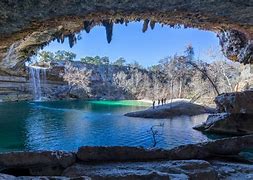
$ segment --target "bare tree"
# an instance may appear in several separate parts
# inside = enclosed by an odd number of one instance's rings
[[[202,69],[195,63],[191,61],[188,61],[185,63],[189,64],[199,71],[209,80],[212,85],[214,89],[218,96],[219,95],[220,95],[219,91],[216,85],[212,79],[208,74],[206,70]]]
[[[63,77],[64,81],[68,82],[69,86],[70,86],[69,91],[69,92],[75,87],[81,88],[82,89],[86,89],[84,90],[88,91],[88,87],[90,83],[90,79],[91,75],[92,72],[88,70],[85,68],[81,69],[73,66],[72,65],[71,63],[67,63],[65,66],[65,71],[63,75]]]
[[[154,125],[150,128],[150,132],[152,133],[153,144],[152,145],[153,148],[156,147],[157,143],[158,143],[157,136],[162,134],[159,134],[159,131],[155,128],[163,128],[164,127],[164,123],[162,123],[158,125]]]

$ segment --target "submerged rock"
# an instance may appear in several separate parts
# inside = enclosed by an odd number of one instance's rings
[[[194,129],[207,132],[220,133],[231,134],[238,135],[253,134],[253,114],[245,114],[239,113],[235,114],[225,113],[219,113],[217,114],[209,115],[207,121],[202,124],[195,127],[194,128]]]

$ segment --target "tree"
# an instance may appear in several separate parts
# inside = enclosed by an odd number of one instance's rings
[[[132,62],[134,63],[129,64],[130,67],[139,69],[143,69],[142,65],[141,65],[136,61]]]
[[[126,62],[126,60],[125,59],[121,57],[122,58],[117,59],[112,65],[120,66],[124,66]]]
[[[185,55],[188,60],[189,61],[190,61],[194,60],[194,56],[195,54],[193,46],[190,44],[186,46]]]
[[[80,69],[76,67],[72,66],[72,64],[71,63],[67,63],[65,66],[65,72],[63,76],[64,81],[68,82],[69,86],[70,86],[69,91],[69,92],[75,87],[83,89],[87,91],[88,93],[89,89],[90,80],[92,72],[84,68],[82,69]]]
[[[40,52],[39,53],[39,61],[44,62],[49,62],[54,60],[54,53],[53,53],[49,51],[42,51]]]
[[[95,56],[95,57],[86,56],[86,57],[80,59],[80,61],[87,64],[100,65],[109,65],[110,63],[109,57],[104,56],[106,57]]]
[[[76,54],[73,53],[68,51],[62,50],[57,50],[59,51],[55,52],[55,55],[54,60],[61,61],[72,61],[76,58]]]

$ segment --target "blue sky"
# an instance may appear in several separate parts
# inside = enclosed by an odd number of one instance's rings
[[[129,63],[136,61],[146,67],[152,65],[157,64],[159,60],[167,56],[176,54],[182,54],[187,44],[192,44],[195,50],[195,57],[207,61],[211,61],[210,57],[207,55],[207,51],[211,48],[219,48],[219,41],[215,33],[201,30],[188,28],[189,29],[179,28],[181,29],[170,28],[167,26],[162,27],[158,23],[153,31],[149,28],[146,33],[142,33],[142,23],[138,22],[128,24],[127,28],[125,25],[114,25],[112,42],[108,45],[106,38],[105,28],[102,26],[95,26],[88,35],[84,30],[81,34],[82,39],[78,41],[76,45],[72,48],[69,47],[67,38],[63,44],[61,44],[56,41],[52,42],[42,50],[51,51],[64,50],[71,51],[77,54],[77,59],[87,56],[108,56],[112,62],[120,57],[124,57]]]

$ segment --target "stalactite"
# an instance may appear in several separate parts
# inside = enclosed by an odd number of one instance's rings
[[[59,37],[56,38],[56,39],[59,44],[61,41]]]
[[[149,20],[147,19],[145,20],[144,21],[142,31],[144,33],[147,31],[149,23]]]
[[[129,20],[125,20],[125,26],[128,26]]]
[[[61,43],[65,43],[64,42],[65,37],[63,33],[60,38],[61,39]]]
[[[85,21],[83,22],[84,28],[84,30],[87,32],[85,33],[89,33],[93,26],[93,21]]]
[[[71,49],[74,45],[74,43],[75,45],[77,40],[75,34],[70,34],[69,36],[68,34],[69,44],[69,45]]]
[[[116,19],[115,22],[117,24],[124,24],[124,19],[122,18],[120,19]]]
[[[151,21],[150,24],[151,29],[153,30],[155,27],[156,22],[155,21]]]
[[[113,31],[113,22],[110,20],[103,20],[102,23],[106,30],[106,32],[107,42],[110,43],[112,39]]]

